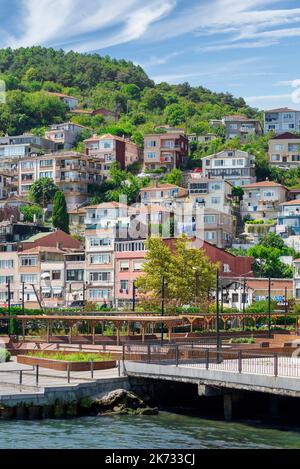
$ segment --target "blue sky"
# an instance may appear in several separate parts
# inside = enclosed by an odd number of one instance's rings
[[[0,47],[19,47],[39,44],[83,52],[97,51],[102,55],[108,54],[113,57],[127,59],[141,65],[156,82],[167,81],[171,83],[189,82],[193,85],[201,85],[216,91],[229,91],[235,95],[244,97],[250,105],[264,109],[282,106],[290,106],[300,110],[300,0],[106,0],[1,0]]]

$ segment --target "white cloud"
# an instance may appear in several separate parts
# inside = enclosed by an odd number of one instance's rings
[[[21,14],[20,29],[7,37],[4,45],[16,48],[21,46],[44,45],[67,45],[68,50],[72,48],[82,52],[103,48],[130,41],[140,38],[147,30],[149,26],[169,13],[176,5],[176,0],[148,0],[145,6],[138,0],[109,0],[87,0],[21,0]]]

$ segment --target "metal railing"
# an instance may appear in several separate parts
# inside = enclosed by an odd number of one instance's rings
[[[297,353],[281,352],[264,352],[256,350],[232,350],[225,347],[218,350],[216,347],[207,347],[200,344],[173,344],[163,346],[148,344],[146,345],[123,345],[123,361],[127,360],[149,364],[172,365],[178,367],[190,367],[208,370],[222,371],[240,374],[245,374],[264,375],[276,377],[283,377],[300,378],[300,358]]]

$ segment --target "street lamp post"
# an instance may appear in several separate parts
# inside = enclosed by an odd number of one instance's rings
[[[219,328],[220,324],[220,320],[219,301],[219,295],[220,283],[219,270],[217,270],[216,281],[216,342],[217,352],[219,351],[220,347],[220,330]],[[218,358],[218,352],[217,355],[217,361],[219,361]]]
[[[132,311],[135,312],[136,300],[136,286],[134,280],[133,282],[133,289],[132,304]]]
[[[25,284],[26,283],[22,282],[22,314],[24,314],[25,310]]]
[[[243,288],[243,303],[242,301],[243,305],[243,332],[245,329],[245,312],[246,296],[246,280],[244,277]]]
[[[271,279],[269,276],[268,283],[268,337],[271,338]]]
[[[163,273],[162,277],[162,281],[161,298],[161,316],[164,317],[165,311],[165,277]],[[161,340],[163,343],[164,337],[164,324],[162,321],[161,326]]]
[[[11,334],[11,326],[10,322],[11,312],[11,282],[9,278],[8,281],[7,285],[8,295],[8,335],[10,338]]]

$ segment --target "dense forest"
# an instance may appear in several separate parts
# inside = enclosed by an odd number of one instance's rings
[[[243,98],[234,98],[230,93],[215,93],[202,87],[192,87],[187,83],[172,85],[165,83],[155,85],[142,68],[124,60],[117,60],[95,54],[82,54],[40,47],[0,50],[0,79],[5,80],[7,92],[7,103],[0,106],[0,133],[17,134],[33,130],[38,131],[49,125],[70,117],[66,106],[45,92],[61,92],[80,98],[80,107],[90,109],[105,107],[120,114],[121,118],[117,125],[110,125],[109,129],[101,116],[73,116],[72,120],[92,128],[96,132],[110,131],[116,134],[125,134],[131,137],[138,143],[142,143],[144,132],[153,131],[155,126],[165,124],[180,126],[191,132],[204,133],[212,130],[209,125],[209,119],[218,119],[227,114],[242,113],[250,117],[257,116],[257,111],[247,106]],[[219,128],[220,137],[223,129]]]

